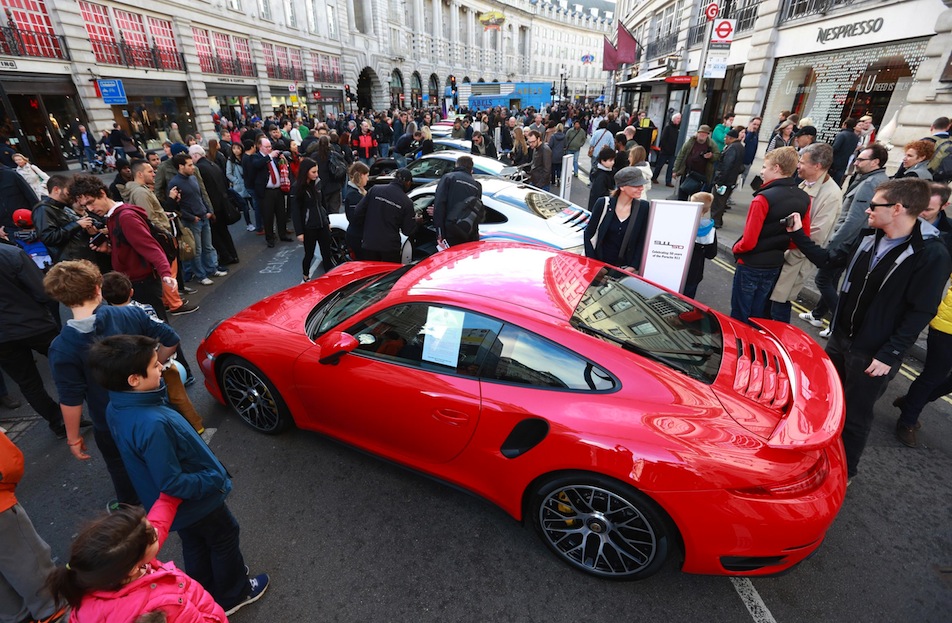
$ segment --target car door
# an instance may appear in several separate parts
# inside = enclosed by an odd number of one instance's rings
[[[357,339],[358,347],[333,365],[319,363],[317,346],[300,358],[295,367],[295,383],[304,394],[313,397],[314,407],[321,413],[315,419],[326,432],[377,454],[413,464],[449,462],[461,452],[472,437],[480,417],[480,390],[477,375],[484,341],[492,343],[501,324],[460,309],[425,303],[396,304],[354,323],[346,322],[340,327]]]

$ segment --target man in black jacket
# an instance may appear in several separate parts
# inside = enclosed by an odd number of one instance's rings
[[[468,156],[460,156],[456,162],[456,168],[450,173],[443,176],[439,181],[435,195],[433,215],[434,224],[437,230],[438,239],[443,240],[451,246],[479,239],[478,222],[475,223],[469,236],[462,237],[453,226],[447,228],[447,221],[452,222],[462,216],[468,200],[474,198],[481,201],[482,193],[481,184],[473,177],[472,172],[474,164],[472,158]]]
[[[4,294],[0,299],[0,365],[10,378],[16,382],[24,396],[36,412],[47,421],[50,429],[59,438],[66,438],[66,432],[59,406],[48,394],[34,360],[33,350],[47,356],[50,343],[60,333],[48,309],[49,300],[43,288],[43,274],[30,257],[18,247],[0,242],[0,289]]]
[[[76,259],[88,259],[94,262],[96,253],[89,248],[90,237],[98,232],[94,221],[90,216],[78,217],[69,206],[69,198],[67,190],[70,177],[60,174],[53,174],[47,182],[48,195],[33,208],[32,215],[35,228],[39,239],[48,249],[54,262]]]
[[[228,189],[228,181],[220,167],[207,159],[205,149],[199,145],[194,145],[189,147],[189,153],[192,158],[196,168],[201,174],[206,184],[206,189],[212,202],[213,217],[210,223],[212,238],[212,243],[218,255],[218,265],[223,266],[238,263],[239,259],[235,246],[226,222],[228,204],[230,199],[227,193]]]
[[[663,128],[659,141],[659,150],[653,171],[652,182],[657,184],[662,167],[667,165],[666,176],[666,187],[673,187],[672,178],[674,160],[677,154],[677,144],[680,131],[680,125],[682,117],[681,113],[675,113],[671,118],[671,122]]]
[[[373,186],[355,207],[355,224],[363,226],[362,250],[365,260],[401,263],[401,247],[400,232],[407,236],[411,235],[416,227],[415,215],[413,205],[407,194],[412,182],[412,174],[408,169],[402,168],[395,171],[393,180],[390,184]]]
[[[737,183],[738,178],[743,169],[745,128],[733,128],[726,133],[725,140],[725,149],[721,155],[721,161],[718,168],[715,172],[713,182],[713,192],[714,198],[711,210],[711,217],[714,222],[714,228],[721,228],[723,224],[723,215],[727,208],[728,201]]]
[[[277,227],[277,237],[284,241],[293,240],[287,234],[287,213],[286,209],[287,193],[281,189],[278,165],[276,160],[281,152],[272,149],[271,140],[264,136],[260,136],[256,142],[257,153],[251,157],[250,164],[253,182],[252,189],[261,212],[263,229],[268,247],[274,247]]]
[[[879,186],[867,210],[869,229],[860,235],[848,251],[824,249],[812,242],[803,230],[799,216],[795,216],[789,229],[793,241],[810,261],[820,267],[847,266],[826,350],[843,383],[846,408],[846,421],[842,434],[850,479],[857,474],[858,466],[874,417],[873,407],[901,366],[903,356],[936,313],[952,264],[949,253],[936,228],[918,218],[930,201],[929,183],[914,177],[887,181]]]
[[[847,118],[844,122],[841,130],[836,136],[833,141],[834,161],[829,173],[838,184],[842,185],[843,180],[850,158],[853,154],[859,142],[860,138],[855,129],[857,124],[857,120],[853,118]]]

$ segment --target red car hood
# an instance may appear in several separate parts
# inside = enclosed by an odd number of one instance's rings
[[[844,402],[841,384],[837,372],[821,347],[800,330],[785,323],[762,319],[756,319],[762,330],[739,323],[721,323],[724,330],[724,359],[714,388],[727,413],[741,426],[764,439],[769,447],[806,449],[822,447],[840,435],[844,421]]]

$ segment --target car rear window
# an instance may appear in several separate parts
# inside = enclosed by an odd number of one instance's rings
[[[567,209],[575,209],[572,204],[555,195],[541,192],[527,186],[514,186],[496,193],[493,197],[519,209],[536,215],[544,219],[548,219],[560,214]]]
[[[630,350],[710,385],[715,380],[723,354],[723,339],[719,323],[714,315],[696,307],[687,299],[659,288],[647,282],[612,268],[606,268],[590,284],[573,314],[571,323],[579,331]]]

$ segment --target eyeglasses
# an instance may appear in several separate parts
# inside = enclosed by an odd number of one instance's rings
[[[897,205],[898,202],[880,203],[870,202],[868,205],[871,210],[874,210],[880,207],[887,207]]]
[[[870,161],[875,159],[873,158],[864,158],[858,157],[853,160],[855,161]]]

